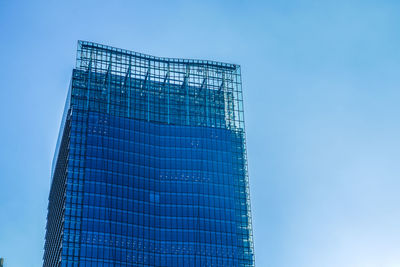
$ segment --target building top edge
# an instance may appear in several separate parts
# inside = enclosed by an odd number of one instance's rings
[[[113,52],[123,55],[136,57],[153,61],[175,64],[203,65],[223,69],[227,69],[233,71],[240,69],[240,65],[236,64],[227,63],[208,60],[188,59],[174,58],[162,57],[154,56],[137,52],[101,44],[88,41],[78,40],[78,50],[83,48],[94,49]]]

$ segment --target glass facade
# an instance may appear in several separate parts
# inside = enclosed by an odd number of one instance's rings
[[[73,70],[72,77],[53,163],[44,258],[44,266],[254,266],[254,253],[252,235],[240,69],[238,65],[207,61],[160,58],[88,42],[78,41],[77,67]]]

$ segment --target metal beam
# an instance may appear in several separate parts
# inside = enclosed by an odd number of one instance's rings
[[[126,88],[126,84],[128,80],[129,78],[130,80],[131,70],[131,61],[130,59],[128,69],[126,74],[124,78],[123,87]]]
[[[111,77],[112,59],[112,54],[110,54],[109,63],[107,71],[105,76],[104,85],[104,87],[107,82],[107,85],[107,105],[107,114],[111,113],[110,112],[110,108],[111,94]]]
[[[203,80],[203,81],[200,88],[200,93],[203,89],[204,87],[205,89],[207,79],[206,76]]]
[[[111,55],[110,53],[109,64],[107,70],[105,74],[105,76],[103,86],[105,86],[107,81],[107,78],[108,80],[111,73],[112,61]]]
[[[146,82],[148,78],[150,71],[150,67],[148,67],[148,69],[146,73],[143,82],[144,80],[142,87],[143,88],[146,84]]]
[[[131,93],[131,56],[129,59],[129,64],[127,72],[125,76],[124,81],[123,88],[128,91],[127,92],[128,97],[127,100],[127,112],[128,118],[130,115],[130,111]],[[125,86],[127,85],[127,82],[129,82],[129,87]]]
[[[149,61],[147,73],[146,73],[143,84],[142,89],[146,86],[147,88],[147,121],[150,121],[150,87],[148,82],[147,84],[147,79],[149,79],[150,73],[150,61]]]
[[[169,68],[164,78],[163,83],[163,88],[166,84],[166,82],[169,78],[170,73]]]
[[[190,120],[189,113],[189,92],[188,81],[190,73],[190,70],[189,65],[186,65],[186,72],[182,86],[186,87],[185,88],[186,98],[186,124],[189,125],[189,118]]]
[[[223,77],[221,84],[218,90],[218,92],[222,92],[220,91],[223,90],[225,85],[225,77]]]
[[[169,64],[168,65],[168,69],[166,75],[165,75],[162,87],[165,89],[166,84],[167,86],[167,118],[167,122],[169,125],[170,121],[170,88],[169,83],[166,82],[169,80],[170,73]]]
[[[205,104],[204,109],[205,107],[205,126],[208,126],[209,111],[208,106],[208,88],[207,90],[208,83],[207,85],[208,77],[208,70],[207,68],[203,71],[205,71],[204,79],[203,81],[202,88],[204,88],[204,93]],[[204,84],[204,87],[203,86]]]
[[[87,95],[87,108],[89,111],[90,97],[90,87],[91,83],[92,61],[92,51],[90,54],[90,58],[88,68],[88,73],[87,90],[88,90]]]
[[[169,125],[170,122],[170,112],[169,99],[170,95],[169,91],[170,87],[169,85],[169,81],[168,82],[168,95],[167,102],[168,100],[167,107],[168,110],[167,115],[167,121]],[[169,70],[169,63],[167,67],[168,68],[167,73],[165,76],[164,81],[164,88],[167,83],[167,80],[169,80],[169,76],[170,75]]]

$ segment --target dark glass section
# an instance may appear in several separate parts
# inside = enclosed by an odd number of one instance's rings
[[[69,139],[71,128],[71,120],[66,121],[61,134],[62,140],[59,146],[58,157],[56,161],[56,167],[53,176],[49,198],[46,232],[45,253],[43,258],[44,260],[44,266],[57,266],[61,259],[61,247],[64,228],[64,214],[66,187],[69,148]]]
[[[160,58],[86,42],[79,42],[77,65],[73,72],[71,86],[61,129],[64,133],[57,145],[50,197],[44,261],[44,266],[255,266],[252,238],[240,74],[239,66],[217,62]]]

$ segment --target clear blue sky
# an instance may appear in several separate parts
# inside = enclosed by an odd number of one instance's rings
[[[1,0],[0,8],[0,256],[5,257],[7,266],[41,266],[43,252],[51,163],[66,95],[75,58],[77,40],[82,39],[160,56],[207,59],[237,63],[242,67],[256,260],[258,266],[283,267],[399,267],[400,263],[400,6],[399,0],[273,1],[160,1],[22,1]]]

